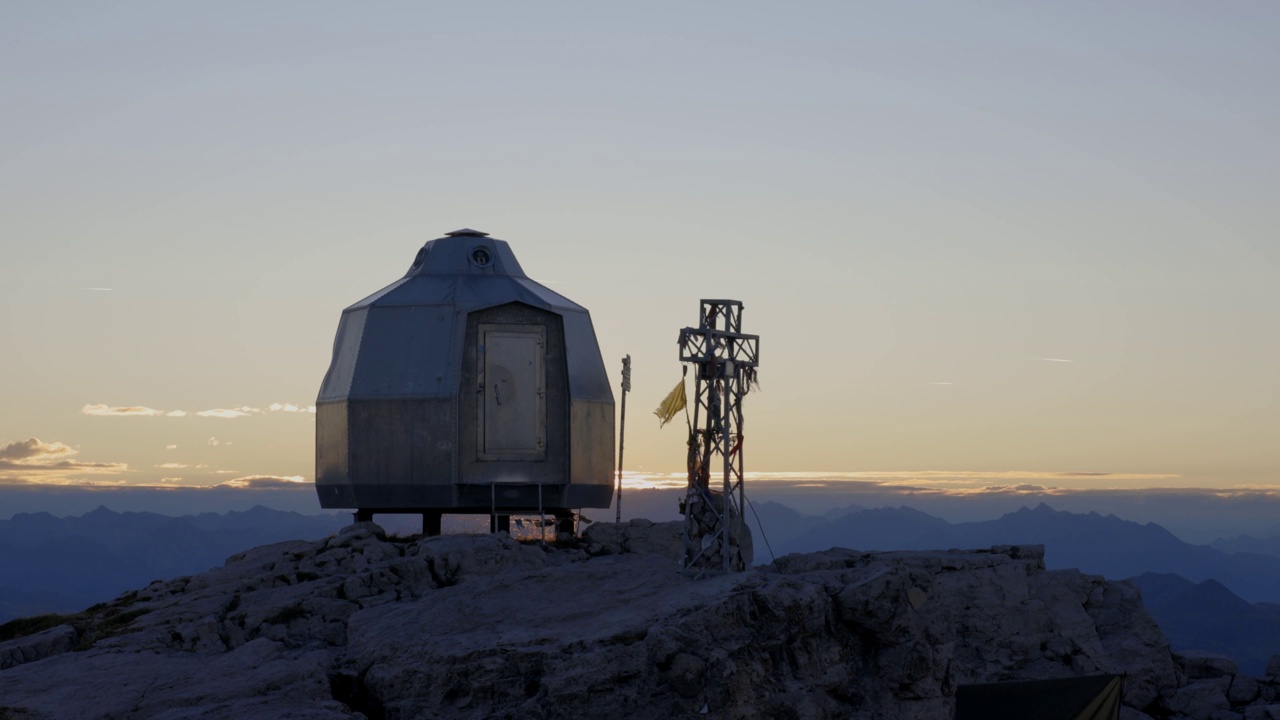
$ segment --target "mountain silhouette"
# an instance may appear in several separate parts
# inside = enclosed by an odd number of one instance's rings
[[[1023,508],[993,520],[952,524],[944,520],[906,507],[856,511],[831,522],[817,516],[808,520],[812,528],[774,546],[779,554],[817,551],[837,546],[865,550],[917,550],[1016,544],[1043,544],[1046,549],[1046,565],[1051,568],[1074,568],[1112,578],[1126,578],[1148,573],[1172,573],[1198,583],[1212,578],[1250,602],[1280,602],[1280,557],[1248,553],[1226,553],[1212,547],[1186,543],[1156,523],[1142,524],[1107,515],[1058,511],[1043,503],[1033,508]]]
[[[332,533],[351,522],[347,514],[309,516],[257,506],[247,511],[176,517],[144,512],[119,513],[101,506],[78,517],[59,518],[47,513],[22,513],[0,522],[0,622],[19,616],[41,613],[75,611],[155,580],[193,574],[221,565],[227,557],[245,549],[289,539],[316,539]]]
[[[1280,649],[1280,606],[1263,603],[1251,604],[1214,579],[1195,583],[1178,576],[1169,574],[1145,573],[1131,579],[1141,588],[1145,605],[1175,650],[1208,650],[1230,656],[1238,661],[1242,670],[1252,674],[1263,674],[1270,658]]]

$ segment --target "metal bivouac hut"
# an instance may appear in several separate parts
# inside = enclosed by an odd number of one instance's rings
[[[322,508],[354,508],[357,520],[370,520],[375,513],[422,513],[424,533],[439,534],[441,514],[490,514],[492,530],[507,529],[512,514],[550,514],[561,530],[572,528],[573,508],[609,508],[613,494],[614,401],[588,310],[527,277],[506,242],[465,228],[424,244],[404,277],[343,311],[330,364],[316,402],[316,487]]]

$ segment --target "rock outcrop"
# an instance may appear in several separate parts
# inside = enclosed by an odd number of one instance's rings
[[[678,571],[679,525],[634,522],[593,526],[580,542],[560,547],[521,543],[500,535],[389,539],[372,523],[356,524],[323,541],[280,543],[233,556],[224,567],[192,577],[155,583],[38,633],[0,643],[0,704],[15,718],[362,718],[492,717],[948,718],[958,684],[1126,672],[1124,718],[1276,718],[1278,677],[1247,678],[1225,659],[1195,654],[1174,655],[1143,607],[1136,587],[1073,571],[1045,571],[1041,548],[1020,546],[964,551],[866,553],[841,549],[789,557],[743,573],[694,580]]]

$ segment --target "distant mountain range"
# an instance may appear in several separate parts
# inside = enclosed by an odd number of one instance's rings
[[[139,588],[154,580],[194,574],[223,564],[227,557],[250,548],[291,539],[319,539],[350,523],[349,513],[309,516],[257,506],[247,511],[173,517],[151,513],[118,513],[102,507],[78,517],[58,518],[46,513],[19,514],[0,522],[0,622],[19,616],[52,612],[72,612],[111,599],[127,590]]]
[[[1174,649],[1202,649],[1220,653],[1235,658],[1246,673],[1260,676],[1264,674],[1270,657],[1280,653],[1280,605],[1265,603],[1250,604],[1215,580],[1206,580],[1197,584],[1176,575],[1145,573],[1132,579],[1142,590],[1144,603]]]
[[[775,501],[755,505],[765,533],[754,527],[757,563],[770,562],[769,544],[776,556],[842,547],[864,550],[925,550],[1015,544],[1043,544],[1048,568],[1075,568],[1112,579],[1135,578],[1151,612],[1176,649],[1210,649],[1236,658],[1246,671],[1260,675],[1271,655],[1280,652],[1280,538],[1219,540],[1212,546],[1186,544],[1159,525],[1130,522],[1108,514],[1059,512],[1044,504],[980,522],[955,523],[906,507],[871,509],[855,505],[830,509],[821,516],[805,515]],[[79,517],[58,518],[45,513],[21,514],[0,522],[0,623],[15,617],[50,612],[75,612],[156,580],[194,574],[223,564],[227,557],[257,546],[293,539],[316,539],[332,534],[351,522],[349,513],[310,516],[257,506],[247,511],[174,517],[150,513],[118,513],[102,507]],[[404,518],[386,517],[392,527]]]
[[[806,516],[773,501],[755,507],[776,555],[841,547],[863,550],[916,550],[978,547],[1007,544],[1043,544],[1048,568],[1074,568],[1113,579],[1132,578],[1141,588],[1145,604],[1175,650],[1209,650],[1235,658],[1245,672],[1262,675],[1271,656],[1280,654],[1280,588],[1280,537],[1260,539],[1242,535],[1234,540],[1217,540],[1210,546],[1188,544],[1154,523],[1140,524],[1108,515],[1060,512],[1044,504],[1014,512],[993,520],[954,524],[908,507],[868,509],[857,505],[829,510],[821,516]],[[756,538],[756,562],[770,562],[765,541]]]
[[[1212,547],[1230,553],[1248,553],[1268,555],[1280,557],[1280,535],[1271,536],[1263,538],[1257,538],[1247,535],[1241,535],[1233,539],[1217,539],[1211,543]]]
[[[954,524],[907,507],[871,509],[854,506],[826,513],[823,517],[802,515],[783,505],[767,501],[756,508],[774,553],[811,552],[838,546],[863,550],[913,550],[980,547],[1004,544],[1043,544],[1046,548],[1046,565],[1051,568],[1074,568],[1116,579],[1151,573],[1175,574],[1196,583],[1212,578],[1250,602],[1280,602],[1280,557],[1250,552],[1225,552],[1214,547],[1188,544],[1155,523],[1139,524],[1109,515],[1060,512],[1044,504],[1010,513],[993,520]],[[756,538],[756,562],[769,562],[765,543]]]

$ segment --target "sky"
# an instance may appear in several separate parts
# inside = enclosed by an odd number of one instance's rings
[[[0,339],[0,483],[265,489],[314,479],[314,404],[342,309],[402,276],[422,243],[466,226],[508,241],[528,275],[589,309],[615,389],[623,354],[633,356],[625,464],[641,484],[683,467],[683,433],[649,414],[680,376],[676,338],[706,296],[744,301],[744,330],[761,335],[761,390],[746,400],[746,469],[790,480],[821,476],[957,490],[1024,486],[1086,491],[1179,488],[1280,490],[1280,203],[1278,6],[1273,3],[638,3],[39,3],[0,2]]]

